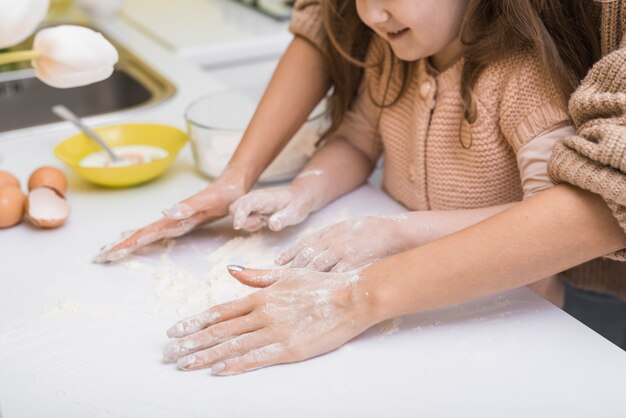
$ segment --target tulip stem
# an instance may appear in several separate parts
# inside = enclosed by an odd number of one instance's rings
[[[12,52],[0,53],[0,65],[5,64],[18,62],[36,59],[42,55],[38,51],[32,50],[26,51],[20,51]]]

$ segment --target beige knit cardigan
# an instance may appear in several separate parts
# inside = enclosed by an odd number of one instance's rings
[[[598,18],[603,57],[592,69],[571,98],[569,110],[577,129],[576,135],[565,138],[556,145],[549,164],[549,175],[555,183],[565,182],[601,195],[605,200],[622,227],[626,232],[626,36],[623,36],[626,29],[626,0],[589,0],[589,7]],[[598,291],[611,292],[626,299],[626,254],[626,249],[571,269],[564,273],[565,277],[579,287]],[[312,18],[320,0],[298,0],[290,28],[293,32],[304,37],[320,48],[327,40],[320,19]]]

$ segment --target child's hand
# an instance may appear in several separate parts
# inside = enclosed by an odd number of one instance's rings
[[[288,226],[299,224],[305,220],[317,207],[314,196],[315,194],[303,187],[292,184],[287,186],[269,188],[253,191],[236,200],[230,207],[230,212],[233,217],[233,227],[237,230],[241,229],[251,232],[258,230],[266,226],[273,231],[279,231]]]
[[[204,312],[180,321],[168,330],[168,336],[178,338],[167,346],[163,354],[166,361],[176,362],[181,370],[193,370],[210,367],[215,375],[231,375],[277,364],[301,361],[333,350],[350,340],[384,318],[377,318],[372,289],[368,289],[358,273],[351,274],[323,273],[299,269],[273,270],[246,270],[230,272],[241,282],[251,285],[268,287],[241,299],[213,307]]]
[[[93,261],[99,263],[105,263],[118,260],[127,256],[142,247],[165,238],[174,238],[185,234],[200,225],[215,221],[227,215],[229,205],[244,193],[243,187],[237,186],[232,183],[218,180],[194,195],[163,212],[167,216],[135,231],[129,236],[125,237],[121,240],[105,247],[94,257]]]
[[[395,217],[375,216],[362,218],[345,221],[320,230],[305,237],[284,252],[277,258],[276,263],[283,266],[291,261],[290,267],[297,268],[305,267],[312,270],[342,272],[361,267],[377,260],[404,250],[409,245],[403,237],[404,227]]]

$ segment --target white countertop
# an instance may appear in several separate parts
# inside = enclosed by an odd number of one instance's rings
[[[122,19],[138,28],[165,47],[179,55],[206,67],[221,66],[236,62],[279,57],[291,38],[287,30],[288,23],[275,20],[233,0],[125,0],[122,12]]]
[[[224,225],[192,234],[178,241],[174,247],[156,246],[152,251],[132,258],[135,264],[95,265],[88,261],[100,246],[114,239],[120,233],[157,218],[161,209],[201,188],[207,182],[196,174],[188,146],[167,174],[152,183],[134,189],[107,190],[91,186],[69,173],[72,214],[66,226],[52,231],[36,230],[24,224],[0,232],[0,417],[7,418],[44,416],[81,417],[265,417],[357,416],[362,417],[526,417],[530,416],[625,417],[623,381],[626,371],[626,353],[524,288],[460,305],[406,317],[397,330],[390,325],[374,328],[333,353],[299,364],[274,367],[238,376],[217,379],[205,371],[185,373],[161,362],[161,350],[166,343],[165,330],[189,308],[176,296],[158,290],[171,263],[184,270],[186,279],[200,283],[213,265],[206,257],[234,234]],[[187,104],[199,95],[226,88],[240,79],[202,71],[123,21],[103,24],[109,33],[175,83],[179,91],[174,98],[154,107],[89,119],[92,123],[119,121],[167,123],[184,128],[182,113]],[[74,130],[67,125],[57,124],[43,131],[24,131],[0,135],[0,168],[17,174],[23,184],[32,170],[43,164],[59,165],[51,153],[55,144]],[[382,193],[368,186],[334,203],[298,228],[267,238],[276,252],[299,234],[343,218],[373,213],[396,213],[403,209]],[[233,252],[231,262],[246,262],[263,256]]]

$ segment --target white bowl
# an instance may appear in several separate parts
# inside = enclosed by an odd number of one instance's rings
[[[224,91],[201,97],[189,105],[185,113],[189,137],[196,165],[199,171],[210,178],[216,178],[222,173],[242,138],[244,131],[252,117],[266,86],[253,86]],[[314,111],[309,119],[294,136],[279,155],[261,175],[259,182],[269,183],[287,181],[294,177],[304,166],[313,154],[320,135],[328,126],[325,114],[325,105],[323,101]],[[280,115],[276,115],[277,121]]]

